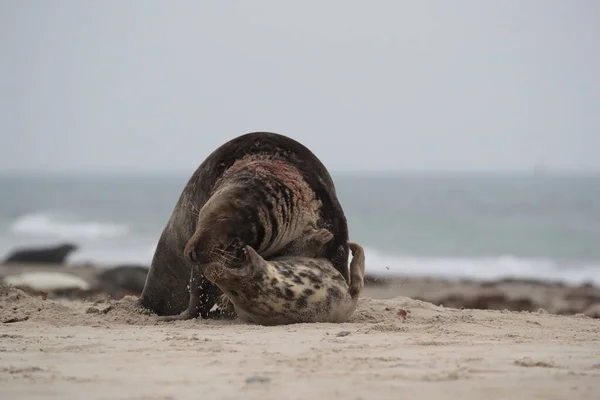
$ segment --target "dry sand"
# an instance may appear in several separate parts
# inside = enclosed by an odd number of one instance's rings
[[[182,399],[191,398],[230,399],[400,399],[404,398],[437,399],[597,399],[600,394],[600,320],[581,315],[562,316],[539,312],[520,312],[450,309],[403,297],[384,300],[363,299],[350,322],[345,324],[303,324],[273,327],[263,327],[231,321],[197,320],[166,323],[156,321],[156,317],[139,312],[132,297],[95,304],[83,301],[58,301],[29,295],[17,289],[4,287],[0,296],[0,399]],[[409,312],[404,320],[401,309]]]

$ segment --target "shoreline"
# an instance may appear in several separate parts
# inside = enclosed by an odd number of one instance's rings
[[[513,278],[485,280],[423,276],[395,276],[387,274],[384,275],[366,275],[362,297],[377,299],[388,299],[401,296],[424,301],[445,307],[489,310],[534,311],[542,309],[551,314],[566,315],[582,314],[595,318],[600,318],[600,286],[590,283],[575,285],[563,282]],[[140,295],[144,285],[147,267],[141,265],[131,264],[110,267],[91,265],[50,265],[0,264],[0,280],[28,277],[31,283],[33,276],[38,278],[33,288],[27,287],[25,282],[16,286],[32,294],[46,291],[48,298],[88,299],[92,301],[100,299],[118,299],[127,295]],[[71,281],[71,287],[53,291],[47,287],[59,284],[67,278],[79,279],[79,287]],[[58,276],[42,276],[53,274]]]

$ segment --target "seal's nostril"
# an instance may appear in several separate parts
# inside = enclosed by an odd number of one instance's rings
[[[196,253],[194,249],[192,249],[188,251],[186,255],[187,255],[188,260],[195,263],[196,261],[197,263],[198,259]]]

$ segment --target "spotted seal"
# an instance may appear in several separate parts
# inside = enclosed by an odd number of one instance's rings
[[[219,263],[211,263],[204,268],[204,276],[220,288],[233,305],[236,313],[241,319],[263,325],[276,325],[313,322],[346,322],[356,308],[359,296],[364,286],[365,257],[363,247],[353,242],[348,242],[353,257],[350,266],[350,283],[335,269],[329,260],[321,258],[297,257],[279,257],[267,262],[250,246],[245,247],[245,260],[240,268],[231,268]]]
[[[140,304],[161,316],[170,316],[180,320],[200,316],[207,318],[221,292],[218,287],[204,277],[200,266],[220,261],[234,268],[239,267],[245,259],[243,251],[247,244],[265,258],[302,254],[306,244],[304,240],[324,228],[333,234],[333,239],[323,247],[318,256],[328,260],[344,279],[348,280],[348,228],[343,210],[338,200],[333,180],[322,162],[305,146],[287,136],[266,132],[253,132],[235,138],[217,148],[201,164],[186,184],[158,242],[140,299]]]

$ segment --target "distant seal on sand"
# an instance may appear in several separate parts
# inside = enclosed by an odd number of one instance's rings
[[[133,295],[138,296],[142,293],[147,275],[148,271],[148,267],[141,265],[119,265],[103,271],[99,273],[98,278],[103,287],[103,291],[107,293],[111,297],[115,299],[119,299],[126,295]]]
[[[73,290],[86,291],[90,289],[91,285],[84,279],[76,275],[62,272],[49,271],[36,271],[32,272],[26,272],[16,275],[9,275],[2,280],[7,284],[24,289],[30,289],[34,291],[55,292]]]
[[[204,277],[201,266],[213,263],[221,263],[233,268],[240,267],[246,258],[244,251],[246,245],[250,246],[265,258],[302,254],[306,245],[305,239],[326,228],[334,237],[317,256],[329,260],[344,279],[348,280],[348,230],[345,216],[336,194],[334,184],[326,168],[310,150],[293,139],[276,133],[254,132],[237,137],[222,145],[207,157],[191,177],[184,189],[159,240],[140,299],[142,305],[160,315],[178,315],[178,319],[206,317],[221,293],[218,287]]]
[[[65,243],[57,246],[34,248],[26,248],[18,249],[11,253],[7,257],[4,261],[5,264],[16,263],[54,264],[63,264],[69,254],[78,248],[75,244]]]
[[[356,308],[359,296],[364,286],[365,257],[363,247],[350,241],[349,246],[353,256],[350,265],[350,285],[346,280],[333,266],[330,261],[322,258],[296,257],[280,257],[267,262],[250,246],[245,247],[246,258],[240,269],[233,269],[218,263],[209,264],[204,269],[204,276],[217,285],[230,300],[238,316],[245,320],[263,325],[276,325],[296,323],[321,322],[341,323],[348,320]]]

